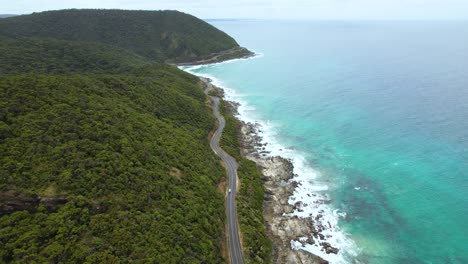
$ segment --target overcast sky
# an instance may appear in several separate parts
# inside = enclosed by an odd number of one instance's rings
[[[106,8],[154,10],[165,9],[178,10],[189,13],[201,18],[250,18],[273,19],[464,19],[468,19],[468,0],[0,0],[0,14],[26,14],[40,11],[73,8]]]

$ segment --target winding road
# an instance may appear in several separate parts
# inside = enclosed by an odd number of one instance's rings
[[[228,234],[229,252],[231,264],[244,264],[240,241],[238,224],[237,221],[236,198],[236,187],[238,162],[234,158],[229,155],[219,147],[219,141],[225,125],[225,120],[219,111],[219,106],[220,98],[213,96],[209,96],[213,104],[213,112],[219,123],[218,127],[211,139],[210,145],[213,150],[223,161],[226,167],[228,175],[228,188],[232,191],[227,193],[226,207]],[[206,85],[205,92],[207,95],[212,86],[208,81],[203,81]]]

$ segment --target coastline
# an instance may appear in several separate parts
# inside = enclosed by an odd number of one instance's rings
[[[347,263],[342,253],[349,250],[342,250],[347,246],[354,246],[345,236],[338,227],[338,219],[346,217],[346,213],[341,213],[328,206],[331,201],[325,193],[327,187],[311,183],[304,174],[316,176],[316,172],[304,171],[305,161],[291,156],[294,150],[289,150],[276,143],[271,135],[266,134],[269,128],[264,124],[246,116],[245,111],[246,105],[235,97],[235,92],[223,86],[219,80],[208,75],[196,73],[190,70],[198,69],[204,65],[195,65],[183,69],[195,75],[203,81],[211,81],[223,96],[223,99],[231,105],[231,113],[238,121],[241,126],[240,133],[241,156],[255,162],[262,175],[261,180],[265,188],[263,212],[268,236],[273,244],[273,258],[275,263]],[[245,58],[215,63],[220,64],[246,59]],[[347,254],[352,256],[354,252],[350,250]]]
[[[225,62],[228,61],[240,59],[245,59],[257,56],[255,53],[245,48],[241,47],[236,47],[231,49],[214,53],[207,55],[195,58],[192,60],[180,62],[172,61],[174,62],[168,61],[168,63],[179,67],[182,66],[186,66],[205,65]]]
[[[278,156],[269,156],[264,146],[268,143],[263,143],[262,137],[259,134],[260,125],[254,123],[239,121],[241,124],[241,145],[242,155],[248,159],[256,163],[262,174],[262,181],[265,187],[264,208],[264,215],[266,223],[268,235],[273,243],[275,263],[312,263],[323,264],[329,262],[316,255],[302,249],[294,250],[291,246],[291,241],[301,241],[301,243],[314,243],[314,239],[321,235],[314,226],[312,217],[302,218],[290,214],[300,207],[302,202],[297,202],[292,206],[289,201],[299,183],[293,180],[294,176],[294,166],[291,160]],[[338,249],[332,247],[328,244],[324,244],[323,247],[327,252],[338,252]],[[306,239],[302,239],[305,235]]]

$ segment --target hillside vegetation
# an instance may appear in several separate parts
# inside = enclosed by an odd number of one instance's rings
[[[80,10],[72,9],[70,10],[51,11],[22,16],[16,16],[0,20],[0,35],[16,38],[23,37],[42,37],[87,42],[96,42],[115,46],[126,49],[146,58],[162,62],[187,62],[216,53],[239,47],[234,39],[211,25],[193,16],[176,11],[139,11],[117,10]]]
[[[228,35],[191,16],[173,11],[65,10],[1,19],[0,25],[0,263],[225,263],[221,246],[225,240],[223,233],[225,222],[224,196],[219,186],[226,174],[218,158],[210,149],[208,137],[216,125],[198,78],[162,62],[197,59],[207,53],[221,51],[238,45]],[[247,260],[268,257],[261,221],[249,229],[250,217],[240,222],[248,242]],[[240,176],[249,175],[254,185],[246,190],[260,190],[252,167],[245,167]],[[241,213],[255,215],[258,221],[258,202],[251,208],[246,195],[247,206],[242,206]]]
[[[90,42],[67,41],[48,38],[21,38],[17,39],[3,38],[0,35],[0,74],[6,74],[10,75],[24,73],[58,74],[81,73],[125,73],[133,71],[139,68],[150,64],[150,61],[127,50],[103,44]]]
[[[224,219],[223,196],[215,191],[224,171],[207,145],[207,136],[213,125],[213,120],[205,103],[205,98],[194,78],[168,66],[157,66],[151,70],[149,75],[69,75],[65,76],[28,74],[0,78],[1,111],[0,116],[0,167],[2,198],[2,216],[0,222],[0,256],[3,261],[72,262],[94,261],[101,262],[114,259],[155,261],[160,263],[221,262],[220,250],[222,229]],[[37,201],[29,207],[14,207],[14,201]]]

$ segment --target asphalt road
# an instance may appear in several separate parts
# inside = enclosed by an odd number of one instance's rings
[[[214,152],[222,159],[225,164],[228,175],[228,188],[232,190],[227,196],[226,205],[227,221],[230,262],[232,264],[244,264],[240,240],[237,220],[236,199],[236,185],[238,164],[236,160],[225,152],[219,147],[219,140],[225,126],[225,120],[219,112],[219,105],[220,99],[217,97],[209,96],[213,103],[213,112],[219,123],[218,127],[210,141],[210,145]],[[207,85],[205,91],[206,95],[211,88],[211,83],[205,82]]]

